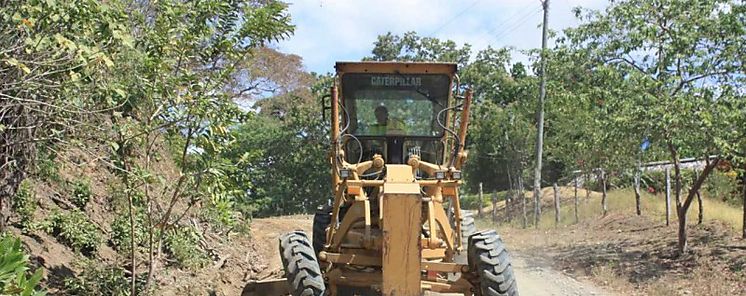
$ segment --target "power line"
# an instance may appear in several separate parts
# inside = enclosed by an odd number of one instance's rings
[[[524,9],[517,13],[512,14],[506,19],[501,23],[499,25],[495,26],[489,31],[488,30],[487,35],[490,35],[500,28],[504,28],[504,24],[505,25],[518,19],[516,17],[520,15],[530,11],[530,10],[535,7],[529,6],[525,6]]]
[[[440,26],[428,35],[428,36],[433,37],[435,33],[439,32],[439,31],[452,22],[469,10],[475,6],[475,5],[481,1],[482,0],[476,0],[473,2],[467,7],[458,13]]]
[[[533,16],[542,11],[542,9],[537,9],[533,10],[529,10],[524,14],[515,22],[507,26],[492,37],[496,42],[503,38],[510,34],[516,29],[524,24]]]

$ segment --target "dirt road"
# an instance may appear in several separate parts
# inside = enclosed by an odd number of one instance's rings
[[[566,295],[614,295],[614,294],[594,286],[590,283],[579,281],[559,271],[553,269],[549,267],[549,262],[540,259],[529,257],[514,251],[512,254],[513,266],[518,283],[519,291],[521,295],[541,296]]]
[[[518,282],[520,295],[540,296],[561,295],[612,295],[614,294],[603,290],[588,283],[577,280],[559,271],[552,269],[547,261],[521,254],[519,250],[512,250],[513,266]],[[312,223],[311,216],[293,216],[291,217],[281,217],[265,219],[255,219],[252,223],[252,236],[258,245],[257,249],[259,257],[266,258],[266,268],[252,277],[262,279],[277,277],[282,274],[282,267],[277,251],[277,238],[283,233],[298,229],[303,230],[310,234]]]

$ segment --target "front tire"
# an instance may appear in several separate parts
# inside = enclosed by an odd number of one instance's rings
[[[508,252],[502,240],[494,230],[479,232],[470,237],[468,243],[468,260],[469,266],[473,273],[473,279],[472,283],[475,288],[475,295],[480,296],[494,295],[501,296],[518,296],[517,284]]]
[[[307,235],[301,231],[294,231],[281,236],[279,240],[280,244],[279,249],[287,280],[292,289],[292,296],[319,296],[324,295],[325,290],[325,286],[316,255],[311,244],[308,239]]]

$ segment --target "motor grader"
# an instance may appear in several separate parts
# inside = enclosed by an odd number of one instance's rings
[[[300,230],[279,237],[279,251],[285,270],[285,279],[249,283],[243,295],[420,295],[428,293],[451,293],[467,295],[519,295],[507,250],[499,236],[493,231],[476,232],[473,218],[460,208],[459,187],[462,183],[462,168],[468,156],[464,148],[473,94],[459,83],[456,64],[448,63],[368,62],[337,62],[336,67],[337,74],[329,95],[331,149],[329,157],[333,197],[327,205],[320,206],[315,214],[311,239]]]

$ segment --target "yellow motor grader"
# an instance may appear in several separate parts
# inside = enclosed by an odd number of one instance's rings
[[[331,148],[330,157],[333,198],[329,204],[319,207],[314,217],[312,238],[298,230],[279,237],[279,248],[287,279],[250,283],[243,295],[421,295],[427,293],[452,293],[466,295],[519,295],[508,253],[500,237],[493,231],[476,231],[473,218],[460,208],[459,197],[463,165],[468,155],[464,149],[472,97],[471,90],[463,91],[456,74],[457,65],[448,63],[364,62],[337,62],[336,67],[337,75],[330,93]]]

